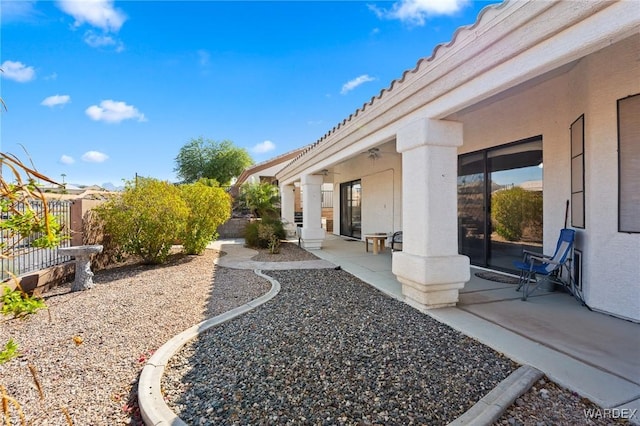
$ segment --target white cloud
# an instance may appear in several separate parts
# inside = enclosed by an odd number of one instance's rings
[[[146,121],[145,116],[136,108],[123,102],[110,100],[102,100],[99,106],[95,105],[89,107],[84,111],[92,120],[99,121],[104,121],[110,123],[118,123],[124,120],[131,119],[136,119],[140,122]]]
[[[118,32],[128,17],[120,10],[114,8],[113,0],[85,0],[81,1],[75,0],[59,0],[58,5],[64,12],[72,16],[75,20],[74,26],[78,27],[86,23],[90,25],[101,29],[107,32]]]
[[[59,160],[60,163],[69,165],[74,163],[75,161],[73,158],[73,157],[66,155],[62,155]]]
[[[118,32],[128,17],[119,9],[114,8],[114,0],[58,0],[58,5],[61,10],[70,15],[75,19],[74,26],[76,28],[86,24],[98,29],[102,30],[102,34],[97,34],[92,30],[86,31],[83,37],[84,42],[88,45],[94,48],[105,47],[115,47],[116,52],[120,52],[124,50],[124,43],[111,35]]]
[[[381,9],[374,5],[369,5],[369,8],[380,18],[395,19],[415,25],[420,26],[424,26],[427,17],[441,15],[451,15],[456,13],[469,3],[470,0],[400,0],[392,5],[391,9]]]
[[[94,163],[101,163],[105,161],[109,158],[106,154],[96,151],[89,151],[85,153],[81,156],[82,161]]]
[[[10,1],[2,2],[2,19],[3,23],[8,22],[30,21],[38,14],[34,6],[36,2],[31,0],[23,0],[21,1]]]
[[[97,47],[112,46],[118,44],[119,42],[115,40],[112,36],[108,35],[99,35],[91,31],[87,31],[84,35],[84,39],[85,43],[91,47]]]
[[[35,71],[33,67],[26,65],[20,62],[5,60],[0,67],[4,71],[0,73],[3,77],[19,82],[27,82],[35,78]]]
[[[343,85],[340,93],[344,95],[345,94],[359,86],[367,82],[375,81],[376,79],[366,74],[365,74],[349,81]]]
[[[266,140],[262,142],[255,145],[251,150],[252,152],[260,154],[268,152],[273,150],[277,147],[275,145],[272,141]]]
[[[70,96],[68,95],[54,95],[46,98],[41,102],[41,105],[45,106],[52,107],[59,105],[63,105],[69,102],[70,102]]]

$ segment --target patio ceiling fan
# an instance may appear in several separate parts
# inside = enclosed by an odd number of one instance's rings
[[[322,170],[316,173],[313,174],[317,175],[326,176],[330,175],[339,174],[339,173],[334,172],[327,169],[322,169]]]
[[[368,158],[372,160],[375,160],[379,158],[381,154],[379,148],[369,148],[366,153]]]
[[[362,154],[366,154],[367,158],[372,160],[373,162],[381,157],[383,153],[388,154],[392,154],[396,152],[381,151],[379,147],[372,147],[374,148],[370,148]]]

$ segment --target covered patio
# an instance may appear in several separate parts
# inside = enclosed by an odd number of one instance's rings
[[[636,322],[640,321],[637,249],[640,235],[637,182],[637,142],[636,117],[640,107],[637,52],[640,41],[637,8],[630,2],[595,1],[577,9],[572,1],[542,2],[507,1],[484,8],[473,25],[459,28],[448,43],[436,46],[431,54],[312,144],[276,174],[282,198],[282,217],[294,224],[294,196],[299,187],[302,197],[303,226],[299,231],[305,249],[321,249],[327,244],[322,226],[321,185],[333,184],[333,234],[362,239],[368,234],[404,231],[403,251],[393,256],[391,272],[401,284],[404,301],[419,310],[452,307],[465,301],[471,264],[506,271],[524,247],[534,246],[547,254],[553,252],[560,228],[576,230],[574,275],[587,303],[595,310]],[[508,215],[498,207],[519,196],[527,214],[506,213],[519,220],[499,222]]]
[[[427,310],[426,314],[505,354],[517,362],[531,365],[541,370],[551,379],[607,408],[640,408],[640,360],[637,356],[640,340],[637,324],[589,310],[570,295],[561,291],[548,292],[538,291],[526,301],[521,301],[515,285],[479,278],[475,273],[484,271],[480,268],[470,267],[471,280],[460,290],[459,301],[456,307]],[[388,247],[378,255],[365,251],[364,242],[328,234],[321,250],[313,250],[314,254],[337,265],[391,297],[404,301],[401,285],[392,272],[391,251]]]

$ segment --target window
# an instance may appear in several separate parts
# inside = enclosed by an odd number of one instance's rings
[[[582,115],[572,123],[570,128],[571,146],[571,225],[575,228],[585,228],[585,201],[584,178],[584,115]]]
[[[640,119],[640,93],[626,98],[618,100],[618,147],[619,165],[618,169],[619,177],[619,192],[618,227],[620,232],[640,233]]]

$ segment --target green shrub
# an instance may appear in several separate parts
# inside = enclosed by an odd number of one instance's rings
[[[0,365],[7,362],[13,358],[18,357],[18,346],[13,339],[9,339],[9,340],[5,345],[4,349],[0,351]]]
[[[541,227],[540,221],[543,216],[543,200],[541,192],[528,191],[520,187],[514,187],[509,189],[499,191],[493,194],[491,201],[491,215],[493,228],[500,236],[510,241],[516,241],[522,238],[523,232],[526,228]]]
[[[7,286],[5,286],[0,301],[2,305],[1,312],[4,315],[11,315],[15,318],[23,318],[38,311],[40,309],[46,308],[45,302],[39,298],[30,296],[18,288],[13,290]]]
[[[221,187],[213,187],[201,182],[180,186],[181,196],[190,210],[185,227],[180,237],[185,253],[190,254],[201,254],[205,249],[208,243],[217,238],[217,228],[229,219],[231,215],[231,198]]]
[[[279,253],[280,243],[280,238],[276,234],[276,227],[272,224],[266,224],[262,223],[258,225],[258,236],[261,241],[267,241],[267,247],[271,254],[275,254]]]
[[[105,231],[116,245],[120,246],[125,253],[140,256],[145,263],[156,264],[165,262],[172,246],[184,232],[189,214],[189,208],[181,196],[181,192],[179,188],[167,182],[149,178],[138,178],[135,185],[128,183],[122,194],[118,197],[108,201],[96,209],[100,218],[104,221]]]
[[[44,248],[54,247],[60,244],[64,237],[61,234],[61,226],[56,217],[49,213],[46,216],[41,213],[36,213],[29,204],[22,204],[26,207],[23,212],[12,212],[12,214],[6,214],[10,211],[6,205],[8,200],[2,200],[3,205],[1,209],[2,213],[8,215],[0,221],[0,229],[12,237],[16,237],[21,241],[31,238],[34,238],[28,242],[31,247]],[[5,248],[10,248],[2,241],[3,253]]]
[[[281,221],[277,219],[264,219],[259,221],[255,221],[248,224],[245,229],[245,241],[247,246],[259,248],[269,248],[270,250],[278,250],[280,241],[281,240],[286,238],[286,233],[283,225]]]

